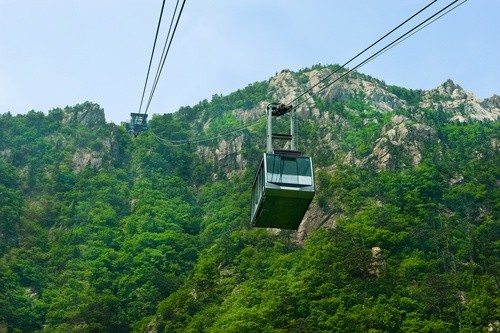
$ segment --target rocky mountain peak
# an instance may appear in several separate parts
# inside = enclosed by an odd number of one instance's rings
[[[500,109],[500,96],[498,95],[494,95],[491,97],[486,99],[485,98],[481,104],[484,108],[491,109]]]
[[[79,104],[73,107],[65,109],[65,115],[63,121],[64,124],[80,124],[91,129],[95,129],[105,125],[106,124],[105,115],[104,111],[98,104],[89,102],[82,103],[84,104]]]
[[[460,95],[466,92],[457,84],[450,79],[449,79],[439,87],[437,88],[440,93],[446,94],[451,96],[456,95]]]
[[[299,87],[299,83],[296,78],[293,72],[287,69],[284,69],[279,73],[274,76],[271,80],[269,85],[270,89],[274,90],[274,93],[272,97],[273,100],[278,101],[285,103],[291,102],[298,94]]]
[[[500,119],[500,97],[495,95],[489,99],[482,100],[472,93],[466,91],[452,81],[452,80],[448,80],[438,87],[429,91],[424,92],[422,101],[419,106],[423,108],[434,109],[440,112],[447,112],[453,115],[451,120],[460,122],[473,121],[494,121]]]

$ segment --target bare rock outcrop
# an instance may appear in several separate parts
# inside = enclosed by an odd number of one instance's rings
[[[406,117],[401,115],[396,115],[392,117],[390,125],[383,128],[380,138],[376,140],[375,146],[371,154],[365,159],[364,163],[369,163],[375,165],[377,169],[382,170],[389,169],[393,169],[405,160],[402,156],[407,156],[409,161],[413,165],[418,165],[422,159],[421,149],[423,144],[434,140],[438,140],[435,130],[431,127],[425,124],[413,123]]]
[[[293,233],[292,240],[297,244],[302,244],[313,231],[319,228],[333,229],[336,225],[337,218],[339,217],[334,214],[327,213],[318,206],[316,202],[313,202],[309,208],[300,225],[297,231]]]
[[[243,134],[233,139],[223,140],[219,140],[217,147],[213,148],[208,146],[198,146],[197,150],[197,154],[202,160],[206,161],[213,160],[221,168],[225,171],[228,178],[231,178],[233,174],[238,174],[242,172],[247,165],[247,161],[242,158],[242,150],[244,139]]]
[[[101,108],[98,104],[89,102],[85,102],[85,103],[77,105],[71,108],[66,108],[64,117],[63,124],[80,124],[84,126],[92,129],[96,129],[106,124],[104,109]]]

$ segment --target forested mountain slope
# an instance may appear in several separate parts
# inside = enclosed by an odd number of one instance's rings
[[[45,113],[34,111],[18,116],[0,114],[0,332],[474,332],[499,331],[499,324],[500,96],[481,100],[450,81],[430,91],[408,90],[356,73],[332,85],[312,87],[338,66],[316,66],[296,72],[286,70],[263,82],[257,82],[226,96],[213,95],[213,100],[182,108],[174,114],[154,115],[149,124],[150,130],[133,139],[121,126],[106,123],[103,109],[90,102]],[[299,104],[299,149],[314,158],[317,194],[298,232],[249,229],[250,191],[254,173],[265,147],[264,111],[268,102],[293,102]],[[287,126],[285,119],[278,126]]]

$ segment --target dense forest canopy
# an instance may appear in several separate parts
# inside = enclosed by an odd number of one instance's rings
[[[392,86],[358,73],[319,93],[306,95],[296,113],[299,119],[299,148],[314,158],[317,194],[298,232],[249,228],[250,186],[264,147],[265,125],[261,120],[266,103],[289,101],[337,66],[317,66],[297,72],[284,71],[267,81],[254,83],[227,96],[214,95],[212,100],[184,107],[174,114],[152,115],[148,130],[134,138],[123,127],[107,123],[100,105],[89,102],[44,112],[31,111],[24,115],[0,114],[0,332],[482,332],[500,331],[499,295],[500,131],[500,102],[497,96],[482,102],[450,81],[430,92]]]

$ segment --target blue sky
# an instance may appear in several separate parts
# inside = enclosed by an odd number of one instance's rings
[[[188,0],[148,114],[174,112],[181,106],[193,105],[216,94],[226,95],[253,82],[266,80],[284,68],[296,71],[317,64],[342,64],[416,11],[428,4],[431,0],[293,0]],[[138,110],[162,0],[21,0],[0,0],[0,112],[24,113],[30,110],[43,111],[89,101],[100,104],[105,110],[107,120],[117,123],[128,119],[130,113]],[[455,10],[358,70],[389,83],[414,89],[432,89],[450,78],[482,99],[500,93],[500,19],[500,0],[469,0]],[[421,18],[427,17],[451,1],[438,0]],[[164,23],[168,22],[172,13],[174,1],[167,1]],[[418,20],[406,26],[412,28]],[[161,41],[166,35],[163,30]]]

